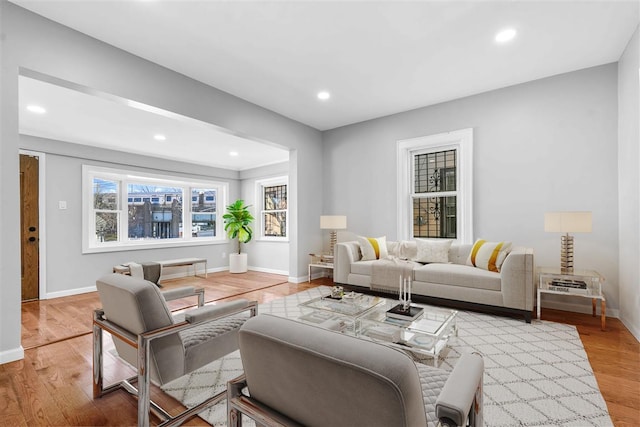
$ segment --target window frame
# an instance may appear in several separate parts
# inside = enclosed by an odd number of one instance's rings
[[[184,176],[162,175],[152,173],[103,167],[91,165],[82,165],[82,253],[91,253],[110,252],[200,245],[223,244],[228,243],[222,219],[222,215],[228,200],[229,184],[225,182],[194,179]],[[191,230],[192,224],[192,209],[191,192],[192,188],[208,188],[216,190],[216,225],[215,236],[193,237],[191,233],[183,233],[181,237],[166,239],[152,239],[128,240],[128,195],[127,188],[128,184],[146,184],[158,186],[178,187],[183,189],[182,220],[182,230]],[[118,240],[113,242],[98,242],[96,238],[95,225],[95,209],[93,203],[93,178],[105,179],[117,182],[119,206],[118,214],[119,218]]]
[[[455,131],[397,141],[397,214],[398,222],[397,235],[399,240],[414,240],[413,233],[414,167],[414,156],[420,154],[450,150],[455,149],[457,158],[456,191],[435,193],[423,197],[438,197],[452,194],[456,196],[456,225],[457,233],[456,242],[468,244],[473,242],[473,128],[469,128]]]
[[[289,242],[289,226],[290,220],[289,211],[289,181],[288,176],[281,176],[272,178],[257,180],[256,183],[256,205],[259,217],[259,231],[257,240],[261,241],[284,242]],[[264,192],[267,187],[279,186],[284,184],[287,188],[287,209],[266,210],[264,204]],[[285,230],[286,235],[282,237],[278,236],[266,236],[264,233],[265,224],[264,217],[267,212],[285,212],[286,223]]]

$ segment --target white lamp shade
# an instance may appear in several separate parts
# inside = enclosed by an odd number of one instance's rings
[[[342,229],[347,229],[347,216],[333,215],[328,216],[324,215],[320,217],[320,228],[323,229],[335,230]]]
[[[545,232],[551,232],[574,233],[579,232],[590,233],[592,230],[592,212],[550,212],[545,214]]]

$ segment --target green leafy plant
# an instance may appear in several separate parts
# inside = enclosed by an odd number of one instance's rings
[[[244,206],[244,200],[240,199],[226,207],[227,212],[223,216],[225,226],[224,229],[230,239],[237,239],[238,243],[238,254],[241,254],[241,243],[248,243],[252,238],[253,231],[250,225],[254,218],[248,210],[249,206]]]

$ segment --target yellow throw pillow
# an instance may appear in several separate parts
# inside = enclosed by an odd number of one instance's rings
[[[386,236],[381,237],[377,238],[371,238],[360,236],[356,236],[361,249],[362,255],[362,260],[373,260],[387,258],[388,254],[386,242]]]
[[[467,263],[476,267],[490,271],[496,272],[500,272],[501,265],[511,249],[511,242],[487,242],[486,240],[478,239],[474,244],[471,250]]]

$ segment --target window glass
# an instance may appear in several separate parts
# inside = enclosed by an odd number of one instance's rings
[[[128,236],[129,240],[152,239],[168,239],[181,237],[180,232],[182,225],[182,207],[181,200],[182,192],[181,188],[159,186],[140,183],[128,183],[127,187],[128,199],[135,200],[128,203]],[[172,202],[159,203],[161,196],[166,201],[166,194],[171,194],[174,198]]]
[[[457,149],[442,151],[425,152],[413,155],[414,171],[413,180],[414,184],[413,207],[413,237],[422,238],[450,238],[455,239],[457,235],[456,181],[457,161]]]
[[[192,206],[191,210],[192,214],[192,237],[207,237],[216,236],[216,190],[204,188],[192,188]]]
[[[287,184],[275,185],[263,186],[263,196],[262,223],[263,227],[262,232],[264,237],[272,237],[283,238],[287,237]]]
[[[95,234],[97,242],[114,242],[119,240],[119,220],[118,199],[119,185],[118,181],[108,180],[98,178],[94,178],[92,184],[93,205],[94,213]]]

